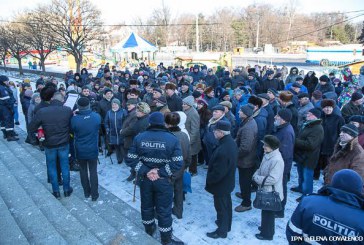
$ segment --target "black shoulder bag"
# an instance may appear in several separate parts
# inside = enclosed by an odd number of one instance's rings
[[[263,187],[267,178],[270,177],[268,176],[270,175],[266,176],[256,192],[256,197],[253,203],[253,206],[258,209],[270,211],[280,211],[282,208],[282,206],[280,198],[279,193],[275,191],[274,185],[272,185],[273,190],[271,192],[265,191],[264,192]]]

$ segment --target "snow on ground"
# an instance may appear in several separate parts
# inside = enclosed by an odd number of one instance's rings
[[[240,213],[233,211],[233,218],[232,229],[227,238],[214,240],[207,237],[205,233],[213,231],[217,228],[215,224],[216,217],[216,213],[214,208],[212,195],[204,190],[207,170],[200,166],[198,169],[198,175],[192,178],[192,193],[187,193],[184,205],[183,219],[179,220],[173,215],[173,223],[174,235],[189,245],[220,245],[227,244],[231,245],[244,244],[271,244],[267,241],[261,241],[256,239],[254,235],[258,232],[258,226],[260,225],[261,217],[260,210],[254,209],[246,212]],[[107,158],[103,155],[99,156],[100,163],[98,166],[99,180],[99,184],[140,212],[140,197],[139,188],[137,188],[136,195],[136,202],[133,202],[133,194],[134,186],[132,183],[125,180],[129,175],[129,168],[124,164],[118,164],[114,153],[112,156],[114,164],[112,164],[111,159]],[[277,244],[287,244],[285,233],[286,224],[297,205],[296,199],[300,195],[289,190],[290,187],[297,185],[298,180],[296,167],[292,167],[291,176],[291,180],[288,184],[288,201],[286,207],[284,219],[276,219],[274,242]],[[236,182],[235,189],[232,195],[233,208],[239,205],[242,200],[235,196],[234,192],[240,192],[238,181],[238,173],[236,173]],[[19,114],[20,128],[25,131],[25,125],[24,116],[19,105]],[[318,181],[314,181],[314,193],[322,186],[323,182],[322,178]],[[252,202],[255,197],[255,192],[252,195]],[[99,200],[102,201],[102,195]]]

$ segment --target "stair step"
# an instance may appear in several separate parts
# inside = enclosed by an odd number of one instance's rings
[[[144,228],[141,222],[140,213],[108,191],[100,186],[99,187],[99,191],[100,197],[97,202],[86,201],[84,197],[79,175],[71,172],[71,184],[74,188],[74,192],[70,198],[70,202],[66,202],[71,206],[65,208],[73,212],[72,208],[83,209],[91,209],[96,215],[100,217],[108,223],[115,229],[121,233],[113,239],[117,239],[122,240],[122,244],[132,243],[129,244],[140,244],[140,241],[144,241],[145,244],[159,244],[159,242],[145,233]],[[12,147],[9,149],[25,166],[37,176],[39,182],[46,186],[50,186],[46,180],[45,154],[28,144],[19,142],[19,147]],[[75,197],[78,197],[78,202],[72,207]],[[61,201],[63,205],[63,199]]]
[[[0,194],[19,227],[27,239],[31,244],[68,244],[56,230],[39,209],[23,188],[20,185],[16,179],[10,172],[4,164],[2,158],[0,161]],[[0,157],[5,153],[2,147]]]
[[[0,244],[10,244],[25,245],[29,245],[29,243],[23,233],[14,219],[5,203],[0,194],[0,227],[1,233],[0,240]]]
[[[19,147],[19,144],[15,142],[8,142],[8,144],[4,144],[3,141],[0,141],[0,148],[1,158],[6,166],[14,175],[18,182],[23,188],[36,205],[61,236],[70,244],[101,244],[102,241],[100,241],[85,227],[66,209],[62,205],[58,200],[54,198],[50,191],[47,190],[25,166],[12,154],[5,154],[9,152],[10,148],[15,148]],[[40,229],[41,226],[37,228]]]

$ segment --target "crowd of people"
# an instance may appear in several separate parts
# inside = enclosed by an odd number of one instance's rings
[[[335,201],[335,212],[340,213],[341,206],[353,205],[362,211],[364,207],[362,185],[364,174],[364,111],[361,81],[364,76],[364,66],[358,78],[345,68],[341,73],[318,76],[312,70],[306,74],[294,67],[290,69],[264,66],[242,67],[234,69],[231,74],[228,69],[221,67],[214,69],[196,65],[189,68],[158,65],[155,70],[141,62],[133,72],[116,70],[107,64],[99,69],[95,77],[84,68],[78,73],[67,72],[63,84],[53,78],[48,80],[42,75],[36,82],[34,92],[29,80],[20,84],[20,103],[25,117],[28,134],[26,142],[36,146],[45,151],[47,165],[48,181],[52,184],[53,194],[56,198],[61,198],[59,185],[63,185],[64,197],[72,195],[69,171],[78,167],[85,197],[96,201],[99,197],[98,190],[97,163],[99,154],[104,154],[108,157],[115,153],[118,164],[126,163],[130,168],[130,176],[126,179],[140,186],[142,220],[148,234],[153,235],[156,229],[155,216],[157,220],[163,244],[182,244],[172,239],[172,214],[181,220],[183,216],[183,202],[188,191],[190,178],[207,168],[206,190],[213,195],[215,208],[217,213],[216,230],[206,234],[211,238],[226,238],[232,226],[232,206],[231,195],[235,186],[235,170],[238,174],[240,192],[234,193],[242,202],[233,210],[239,213],[252,211],[252,193],[261,188],[269,192],[273,190],[278,193],[283,208],[279,211],[263,210],[257,240],[272,240],[274,236],[275,219],[284,217],[288,196],[287,184],[290,180],[297,183],[291,190],[302,194],[296,201],[300,203],[287,227],[287,238],[290,242],[293,236],[302,236],[309,234],[330,234],[313,228],[306,232],[301,225],[303,220],[310,222],[305,211],[311,202],[314,181],[323,176],[325,187],[318,193],[329,207]],[[19,139],[14,129],[14,123],[18,124],[17,92],[16,85],[5,76],[0,76],[0,91],[1,129],[7,141],[15,141]],[[363,235],[363,223],[343,218],[348,209],[342,208],[343,212],[339,217],[325,209],[327,219],[332,219],[352,228],[356,235]],[[297,164],[298,180],[291,179],[292,164]],[[355,205],[344,200],[344,196],[356,200]]]

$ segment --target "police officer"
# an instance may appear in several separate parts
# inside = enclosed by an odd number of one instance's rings
[[[172,213],[173,187],[170,181],[172,175],[181,169],[183,162],[181,147],[178,139],[166,129],[163,114],[159,112],[153,112],[149,118],[149,126],[146,131],[136,136],[126,158],[126,164],[134,169],[140,182],[141,210],[142,219],[146,232],[152,236],[156,229],[155,220],[155,210],[157,214],[159,230],[160,231],[162,244],[175,245],[183,244],[183,242],[179,242],[172,239]]]
[[[363,181],[360,175],[354,171],[349,169],[344,169],[335,173],[332,179],[331,184],[322,188],[318,191],[318,195],[313,195],[305,196],[297,207],[287,225],[286,232],[286,236],[289,244],[295,244],[299,243],[305,244],[313,242],[307,239],[314,238],[320,238],[320,244],[345,244],[339,241],[349,241],[347,244],[354,244],[352,241],[360,241],[355,244],[362,244],[364,235],[364,217]]]
[[[17,135],[14,130],[14,121],[13,116],[14,112],[13,108],[16,101],[11,90],[9,86],[9,79],[7,76],[1,75],[0,78],[0,115],[1,131],[2,131],[4,135],[4,140],[6,137],[7,141],[16,141],[20,139],[16,137]]]

